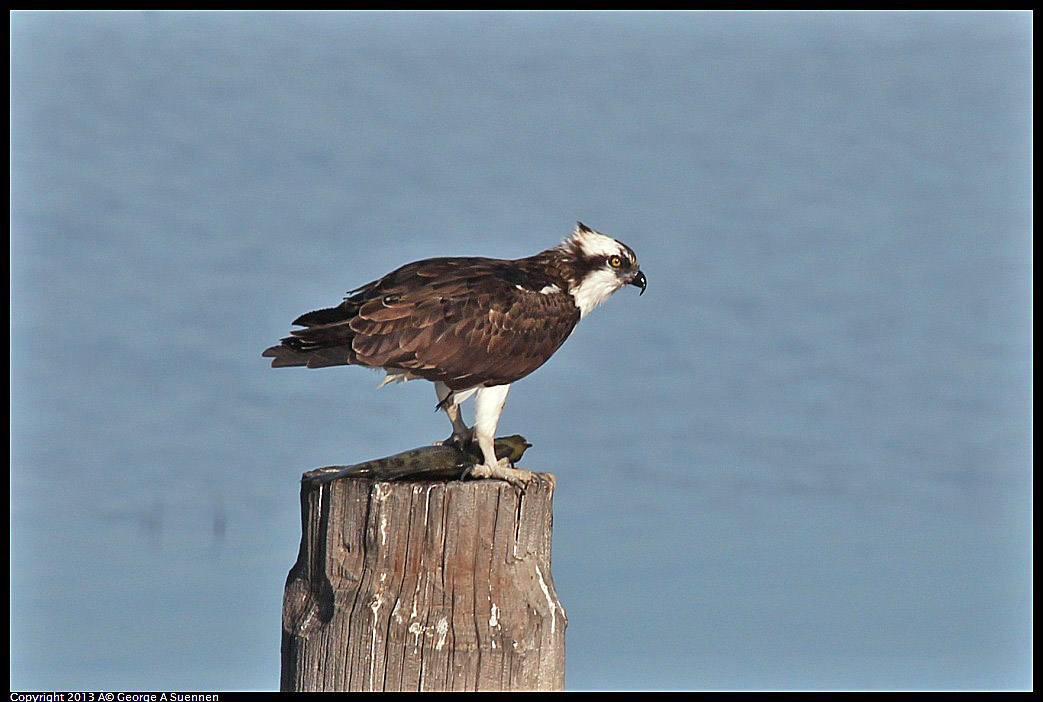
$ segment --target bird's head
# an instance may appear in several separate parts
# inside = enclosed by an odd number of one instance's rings
[[[627,245],[577,222],[575,230],[557,249],[562,255],[564,272],[569,281],[569,291],[580,310],[581,316],[585,316],[623,286],[629,284],[640,288],[642,295],[646,287],[646,277],[640,269],[635,253]]]

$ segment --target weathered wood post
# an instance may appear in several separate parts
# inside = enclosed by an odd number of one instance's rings
[[[523,490],[498,480],[431,480],[390,482],[341,475],[335,479],[319,478],[316,471],[301,480],[302,538],[298,560],[289,573],[284,594],[281,689],[285,691],[375,690],[445,691],[454,690],[562,690],[564,685],[564,638],[566,619],[551,578],[551,552],[553,475],[542,474]]]

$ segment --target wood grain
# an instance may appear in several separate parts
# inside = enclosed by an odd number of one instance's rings
[[[555,593],[550,566],[554,477],[538,473],[539,479],[523,491],[499,480],[386,482],[349,478],[325,482],[302,480],[302,540],[298,559],[289,574],[284,595],[281,686],[284,691],[340,691],[563,690],[565,613]]]

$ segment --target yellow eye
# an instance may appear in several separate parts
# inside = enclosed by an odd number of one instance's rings
[[[622,259],[618,256],[613,256],[609,258],[609,265],[613,268],[620,268],[622,265]]]

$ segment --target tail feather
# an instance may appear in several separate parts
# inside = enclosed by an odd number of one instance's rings
[[[261,357],[273,358],[272,368],[302,366],[316,368],[353,363],[351,345],[355,335],[348,324],[357,311],[358,305],[346,299],[341,305],[312,311],[297,318],[292,324],[307,327],[292,332],[292,336],[282,339],[280,344],[266,349]]]
[[[350,352],[350,346],[340,346],[313,350],[307,352],[308,359],[307,362],[307,368],[319,368],[340,365],[347,365],[352,363]]]
[[[300,316],[292,323],[295,325],[313,327],[347,321],[354,317],[357,313],[359,305],[351,300],[346,300],[338,306],[311,311]]]
[[[273,368],[284,367],[303,366],[307,366],[309,362],[310,354],[296,350],[286,345],[277,345],[267,349],[262,353],[262,357],[273,358],[272,365]]]

